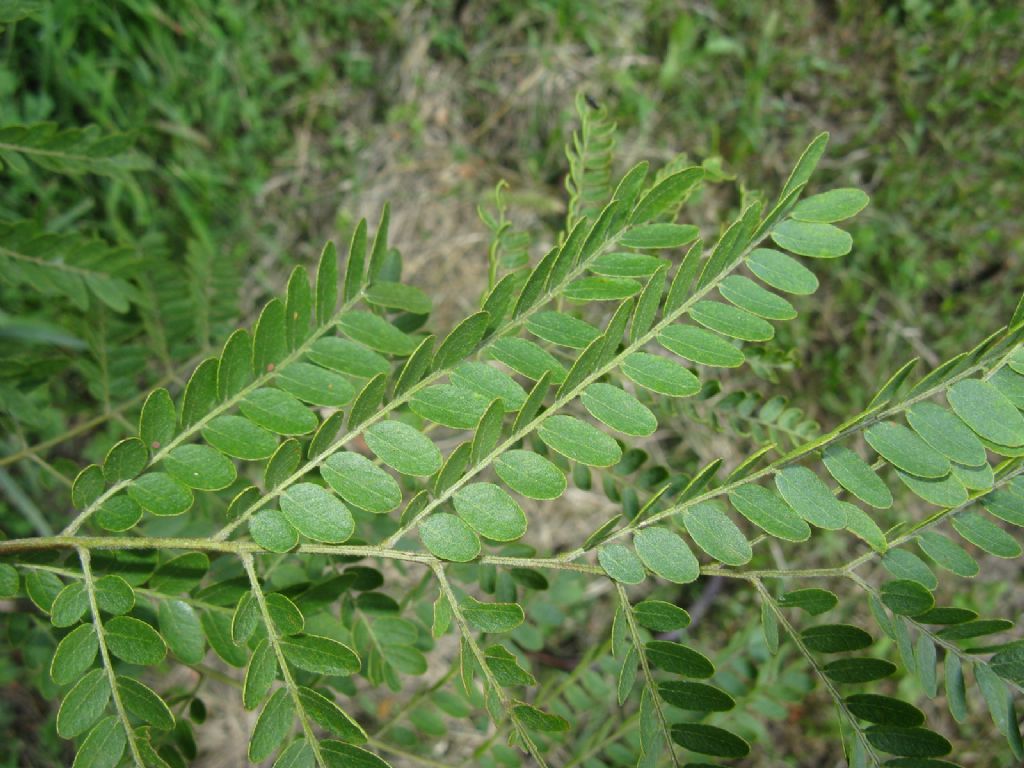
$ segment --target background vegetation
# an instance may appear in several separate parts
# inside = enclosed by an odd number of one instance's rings
[[[434,296],[441,328],[470,311],[486,280],[489,233],[476,214],[500,178],[508,181],[509,214],[529,237],[534,258],[550,243],[564,206],[565,144],[576,124],[573,96],[581,89],[609,111],[620,127],[619,170],[640,159],[669,160],[679,149],[718,168],[724,180],[741,168],[740,195],[778,188],[792,158],[821,129],[833,133],[829,154],[816,179],[821,188],[854,184],[871,192],[872,205],[851,229],[857,247],[842,264],[824,265],[822,299],[781,332],[778,350],[743,387],[802,393],[797,407],[830,425],[866,402],[888,374],[913,354],[931,365],[969,346],[1007,320],[1021,292],[1024,194],[1024,13],[1017,2],[724,2],[523,0],[413,3],[390,0],[244,2],[127,0],[102,3],[54,0],[0,33],[0,125],[52,121],[62,128],[96,124],[104,133],[127,132],[135,154],[132,173],[60,176],[3,157],[0,222],[29,219],[52,233],[100,239],[122,259],[147,264],[162,311],[142,337],[115,312],[86,316],[61,302],[41,300],[0,275],[0,455],[0,527],[13,536],[61,523],[65,504],[54,503],[81,462],[98,458],[135,420],[141,383],[181,383],[198,348],[220,346],[225,330],[246,321],[296,264],[311,265],[325,239],[346,242],[356,221],[392,202],[392,237],[415,280]],[[17,654],[6,660],[2,716],[10,733],[0,748],[9,764],[64,764],[48,705],[21,684]],[[774,703],[780,754],[791,753],[803,681],[791,679],[791,704]],[[712,220],[727,221],[742,203],[732,184],[705,191],[699,203]],[[709,590],[693,597],[716,617],[700,631],[730,635],[736,620],[726,600]],[[980,594],[996,605],[1019,575],[994,573]],[[976,742],[958,745],[958,759],[968,764],[992,727],[981,717]],[[178,308],[171,300],[183,285],[192,301]],[[831,758],[803,748],[807,766]],[[192,321],[196,306],[213,308],[200,324]],[[103,369],[115,344],[118,370]],[[717,439],[712,425],[693,444]],[[174,332],[183,315],[188,333]]]

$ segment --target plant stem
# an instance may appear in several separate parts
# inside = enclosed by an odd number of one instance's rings
[[[78,548],[77,552],[81,563],[85,589],[87,594],[92,621],[96,632],[102,664],[107,676],[115,709],[124,729],[130,753],[137,768],[146,768],[145,764],[138,746],[137,739],[121,697],[106,641],[103,624],[97,599],[95,585],[91,568],[90,552],[84,548]]]

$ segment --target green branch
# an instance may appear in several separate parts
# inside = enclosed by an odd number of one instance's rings
[[[624,587],[616,582],[617,595],[626,620],[632,642],[638,657],[648,694],[651,698],[673,765],[678,768],[679,764],[669,726],[664,714],[658,692],[657,686],[650,668],[628,596]]]
[[[452,615],[463,639],[469,647],[489,687],[498,699],[515,730],[527,750],[541,768],[547,768],[547,763],[526,729],[522,727],[512,713],[507,695],[493,675],[487,663],[486,658],[465,618],[441,564],[436,562],[432,567],[442,594],[449,603]]]
[[[316,764],[322,768],[329,768],[320,750],[320,746],[307,716],[296,684],[281,646],[276,626],[269,611],[261,585],[255,570],[252,555],[244,552],[241,557],[254,596],[257,602],[267,634],[268,641],[273,649],[282,675],[283,682],[292,700],[304,734],[313,754]]]
[[[302,358],[315,341],[336,324],[342,314],[353,306],[361,297],[361,293],[349,302],[344,303],[330,320],[318,328],[293,351],[282,360],[275,370],[261,373],[251,382],[234,395],[219,403],[208,413],[196,422],[188,426],[152,454],[147,465],[151,467],[161,461],[175,448],[184,444],[206,426],[212,419],[234,407],[249,393],[271,381],[280,369]],[[90,504],[62,531],[62,535],[73,535],[94,513],[100,509],[105,501],[129,485],[133,480],[128,479],[115,482]]]
[[[88,597],[89,608],[96,634],[102,664],[107,676],[115,709],[124,729],[130,753],[137,768],[147,768],[138,746],[135,732],[131,725],[126,709],[123,703],[107,645],[91,567],[90,551],[81,547],[77,551],[81,563],[85,589]]]
[[[790,636],[798,649],[808,662],[818,678],[822,681],[826,689],[833,700],[838,711],[846,718],[865,751],[876,766],[881,766],[881,762],[873,747],[867,739],[866,734],[859,726],[855,717],[848,708],[841,694],[825,673],[813,655],[804,643],[800,635],[785,616],[781,609],[758,578],[754,577],[749,580],[755,588],[763,601],[775,615],[780,624]]]

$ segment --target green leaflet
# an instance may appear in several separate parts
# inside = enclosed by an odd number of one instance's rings
[[[261,547],[273,552],[284,553],[297,546],[299,533],[279,510],[269,509],[260,511],[249,520],[249,532],[255,543]]]
[[[627,356],[621,365],[622,373],[637,384],[654,392],[674,397],[689,397],[700,391],[700,381],[693,373],[678,363],[661,356],[637,351]]]
[[[486,398],[474,391],[448,384],[441,384],[422,389],[415,393],[409,403],[411,410],[423,418],[456,429],[469,429],[475,427],[490,403]]]
[[[787,503],[806,521],[819,528],[830,530],[842,528],[846,525],[846,514],[844,509],[821,479],[807,467],[793,466],[779,471],[775,476],[776,487]]]
[[[20,583],[20,577],[17,570],[11,565],[7,563],[0,563],[0,597],[7,598],[11,598],[16,597],[19,591]]]
[[[807,524],[786,501],[767,489],[755,484],[748,484],[741,486],[728,494],[732,506],[746,518],[770,535],[789,541],[806,541],[812,532]]]
[[[419,535],[424,545],[435,557],[456,562],[467,562],[476,558],[481,552],[481,543],[478,537],[470,527],[457,516],[446,513],[435,513],[419,523]]]
[[[119,675],[116,680],[119,693],[126,710],[137,718],[158,730],[170,730],[174,727],[175,719],[169,707],[151,688],[132,678]]]
[[[991,514],[1005,521],[1018,526],[1024,525],[1024,488],[1019,480],[1015,480],[1011,484],[984,496],[981,500],[984,507]]]
[[[679,247],[695,240],[699,235],[699,230],[696,226],[666,223],[657,223],[638,226],[634,227],[619,239],[619,243],[624,246],[642,249],[661,249]]]
[[[73,505],[79,509],[83,509],[97,500],[104,490],[105,482],[101,468],[94,464],[86,467],[80,471],[73,482],[71,495]]]
[[[295,362],[280,370],[275,378],[276,385],[301,400],[310,404],[331,407],[340,407],[349,403],[355,393],[355,388],[342,376],[323,367],[301,362]]]
[[[129,480],[141,473],[146,466],[148,459],[148,453],[141,440],[133,437],[116,443],[106,455],[102,469],[106,482],[111,484],[122,481]]]
[[[895,614],[909,616],[917,616],[930,610],[935,606],[935,601],[931,592],[916,581],[908,580],[885,581],[879,592],[881,602]]]
[[[216,371],[216,383],[217,397],[222,400],[235,396],[246,386],[251,382],[253,376],[252,365],[252,340],[245,328],[233,332],[225,344]]]
[[[729,275],[719,284],[718,289],[723,298],[730,302],[738,308],[766,319],[785,320],[793,319],[797,316],[797,312],[789,301],[767,290],[748,278],[738,275]]]
[[[105,500],[97,512],[95,518],[97,525],[107,531],[118,532],[128,530],[138,523],[142,515],[142,509],[138,503],[128,495],[118,495]]]
[[[649,221],[659,216],[663,212],[679,206],[700,183],[705,174],[704,169],[699,167],[690,167],[673,174],[661,180],[650,189],[637,204],[629,218],[630,225]]]
[[[49,613],[56,597],[63,587],[63,583],[55,574],[47,572],[31,572],[26,576],[25,583],[26,593],[33,603],[44,613]]]
[[[432,309],[432,302],[429,296],[416,286],[393,282],[375,282],[368,287],[365,292],[366,301],[370,304],[388,309],[405,311],[415,314],[425,315],[430,313]]]
[[[520,666],[517,657],[499,645],[492,645],[485,649],[485,656],[488,667],[501,686],[536,685],[536,679],[526,670]]]
[[[947,391],[946,396],[954,412],[975,432],[983,438],[997,444],[1012,447],[1024,444],[1024,415],[991,383],[975,379],[966,379],[955,384]]]
[[[340,500],[319,486],[311,483],[300,483],[290,487],[281,494],[280,501],[281,511],[287,521],[301,534],[314,541],[326,543],[341,543],[348,540],[354,532],[355,525],[350,511]]]
[[[437,370],[450,367],[467,357],[477,346],[487,329],[489,318],[487,312],[479,312],[468,317],[456,326],[440,344],[431,364],[431,370]]]
[[[600,331],[584,321],[567,314],[551,311],[534,314],[527,321],[526,326],[529,331],[542,340],[558,345],[576,349],[583,349],[600,336]]]
[[[699,577],[699,563],[681,537],[666,528],[658,527],[647,527],[635,532],[633,543],[637,554],[645,566],[656,575],[674,583],[690,583]]]
[[[321,742],[320,747],[328,768],[390,768],[389,764],[375,755],[356,746],[338,741],[328,740]]]
[[[217,384],[217,375],[218,363],[216,359],[209,358],[200,363],[193,372],[186,386],[181,405],[181,427],[187,427],[193,425],[206,416],[215,405],[218,397]]]
[[[104,624],[104,635],[110,652],[115,656],[131,664],[146,665],[154,665],[162,661],[166,654],[166,646],[160,635],[148,624],[136,618],[118,615]]]
[[[853,217],[867,206],[870,200],[867,194],[856,188],[838,188],[799,201],[791,213],[792,218],[804,221],[829,223],[843,220]]]
[[[301,634],[292,636],[280,637],[279,644],[287,660],[298,668],[315,674],[339,676],[347,676],[358,672],[360,665],[360,659],[351,648],[331,638],[310,634]]]
[[[862,501],[878,509],[887,509],[892,506],[893,498],[890,490],[870,466],[854,452],[847,448],[834,444],[827,447],[823,454],[823,463],[830,474],[840,485]]]
[[[640,292],[642,285],[635,280],[624,278],[598,277],[584,277],[576,280],[569,284],[563,291],[563,296],[570,301],[585,303],[593,301],[619,301],[630,297]]]
[[[251,761],[259,762],[267,758],[279,747],[292,728],[295,714],[293,701],[286,688],[279,688],[269,700],[261,712],[254,727],[249,741],[248,756]]]
[[[522,450],[510,450],[499,456],[494,465],[497,476],[513,490],[522,495],[533,499],[548,500],[560,497],[565,490],[567,485],[565,476],[562,471],[544,457],[530,451]]]
[[[917,495],[929,503],[937,506],[956,507],[967,501],[968,493],[963,484],[952,474],[939,478],[921,478],[897,470],[897,474],[901,481]]]
[[[293,351],[308,337],[310,329],[310,323],[313,313],[313,301],[308,274],[305,268],[297,265],[292,272],[287,287],[287,296],[285,310],[285,320],[288,348]]]
[[[929,590],[937,589],[938,581],[934,574],[925,562],[908,550],[902,548],[889,550],[882,558],[882,564],[889,573],[898,579],[907,579],[921,584]]]
[[[781,223],[772,231],[771,236],[774,242],[783,249],[802,256],[818,258],[836,258],[849,253],[852,247],[852,238],[848,233],[830,224],[824,223],[789,220]]]
[[[665,259],[645,254],[625,252],[616,252],[599,255],[588,265],[588,269],[595,274],[611,277],[631,277],[636,278],[647,277],[655,273],[662,265],[667,263]]]
[[[120,763],[127,741],[124,728],[116,716],[102,718],[88,734],[79,747],[72,768],[113,768]]]
[[[658,693],[665,702],[674,707],[685,710],[705,712],[718,712],[729,711],[735,707],[735,702],[732,697],[720,689],[706,684],[687,681],[669,681],[658,686]]]
[[[989,666],[993,672],[1004,679],[1019,685],[1024,681],[1024,648],[1016,646],[998,652],[990,659]]]
[[[64,587],[57,595],[52,604],[50,611],[51,624],[56,627],[68,627],[77,623],[89,608],[89,598],[84,586],[81,582],[74,582]]]
[[[687,531],[696,544],[710,556],[726,565],[739,566],[746,564],[752,557],[752,550],[750,544],[740,530],[726,514],[718,502],[702,502],[685,511],[683,518]]]
[[[629,435],[644,436],[652,434],[657,428],[657,420],[654,414],[634,397],[620,388],[609,384],[595,383],[586,388],[579,398],[584,406],[593,417],[612,429]]]
[[[348,427],[351,431],[362,425],[377,411],[386,393],[387,383],[385,374],[380,374],[366,382],[354,401],[349,413]]]
[[[192,506],[193,498],[191,490],[174,479],[170,475],[160,472],[150,472],[134,480],[127,490],[128,496],[142,508],[158,516],[174,516],[184,513]]]
[[[633,606],[634,616],[638,624],[653,631],[665,632],[684,628],[690,624],[691,618],[685,610],[671,603],[648,599]]]
[[[747,266],[757,277],[770,286],[794,295],[811,295],[817,290],[819,283],[817,277],[809,270],[790,256],[772,249],[758,248],[751,252],[747,259]]]
[[[381,421],[368,428],[365,434],[366,443],[375,454],[387,465],[404,474],[421,477],[430,476],[442,466],[442,458],[440,452],[430,439],[405,423],[396,421]]]
[[[838,598],[834,593],[816,588],[805,588],[784,593],[778,600],[779,606],[785,608],[799,608],[813,616],[819,615],[832,609],[838,604]]]
[[[565,380],[566,371],[562,364],[548,352],[529,340],[515,337],[499,338],[488,347],[487,352],[491,358],[503,363],[516,372],[534,381],[538,380],[546,373],[550,373],[551,383],[559,383]]]
[[[73,630],[60,641],[53,656],[50,667],[50,676],[57,685],[67,685],[80,678],[83,674],[92,664],[98,654],[98,642],[93,624],[83,624]]]
[[[257,321],[253,334],[252,356],[253,372],[257,375],[272,371],[287,353],[287,343],[284,302],[277,298],[273,298],[265,305]]]
[[[918,709],[912,705],[891,697],[874,694],[856,694],[845,698],[845,705],[854,716],[873,723],[902,727],[911,727],[918,726],[924,723],[924,714]]]
[[[613,543],[604,545],[598,548],[598,559],[602,568],[609,577],[623,584],[639,584],[645,579],[645,572],[641,560],[627,547],[621,544]]]
[[[774,328],[763,319],[734,305],[713,301],[699,301],[689,310],[689,315],[693,320],[709,329],[733,338],[750,341],[768,341],[774,336]]]
[[[512,716],[526,729],[535,731],[555,733],[569,730],[570,726],[569,722],[560,716],[551,714],[527,704],[518,704],[512,707]]]
[[[368,379],[380,374],[389,372],[390,366],[386,358],[374,351],[362,345],[342,338],[327,336],[316,340],[306,355],[310,360],[326,368],[359,378]]]
[[[801,633],[801,637],[806,646],[813,651],[823,653],[831,653],[855,651],[869,647],[872,642],[871,636],[861,628],[850,625],[842,624],[825,624],[808,628]]]
[[[1020,546],[1012,536],[976,510],[969,509],[961,512],[952,518],[952,524],[955,530],[965,539],[986,552],[995,556],[1009,559],[1019,557],[1022,551]]]
[[[221,453],[213,448],[200,444],[178,446],[163,459],[163,467],[170,476],[184,485],[199,490],[219,490],[225,488],[235,481],[236,475],[234,464]]]
[[[221,415],[210,421],[202,430],[203,438],[216,449],[230,456],[251,461],[269,458],[277,448],[278,442],[274,434],[243,417],[235,415]]]
[[[180,600],[161,600],[158,609],[158,620],[160,632],[173,655],[186,664],[199,664],[205,656],[206,643],[198,616],[190,604]]]
[[[398,507],[402,500],[402,491],[395,479],[363,455],[348,450],[331,455],[320,468],[321,475],[334,490],[346,501],[362,509],[379,514],[387,513]]]
[[[450,375],[451,381],[463,391],[470,390],[482,396],[488,403],[501,398],[505,412],[516,412],[525,404],[527,393],[515,380],[493,366],[478,362],[464,362],[455,368]]]
[[[935,531],[929,530],[920,533],[916,540],[918,545],[926,555],[941,567],[959,576],[967,578],[975,576],[979,571],[979,565],[969,553],[957,543]]]
[[[876,749],[889,754],[911,757],[929,758],[945,756],[953,749],[950,743],[942,736],[932,731],[922,728],[909,728],[877,725],[869,728],[866,732],[867,739]]]
[[[960,419],[952,413],[933,402],[923,401],[914,405],[907,413],[907,419],[910,425],[932,448],[945,456],[951,461],[970,466],[979,466],[987,463],[987,455],[984,447],[972,430]]]
[[[244,707],[249,710],[256,709],[269,691],[277,673],[277,662],[275,653],[266,637],[258,643],[251,656],[247,666],[242,689],[242,698]]]
[[[845,528],[868,544],[877,552],[885,552],[888,545],[885,535],[874,520],[865,512],[855,505],[845,502],[839,502],[846,515]]]
[[[886,660],[862,657],[840,659],[830,662],[823,667],[823,672],[833,681],[843,683],[858,683],[869,682],[891,676],[897,671],[896,665]]]
[[[419,340],[406,334],[380,316],[361,311],[351,311],[343,314],[338,323],[338,327],[349,339],[370,349],[386,354],[404,357],[410,355],[419,344]]]
[[[490,633],[502,633],[511,631],[524,622],[524,614],[522,609],[517,603],[487,603],[478,601],[471,597],[466,597],[460,605],[461,612],[468,623],[480,631]]]
[[[246,395],[239,405],[242,414],[259,426],[280,435],[303,435],[315,430],[318,423],[316,415],[310,411],[293,396],[279,389],[259,388]]]
[[[939,478],[949,473],[950,465],[948,460],[932,448],[913,432],[905,426],[891,422],[881,422],[870,427],[864,433],[865,439],[871,447],[892,464],[910,474],[925,478]]]
[[[952,477],[968,490],[987,490],[992,488],[995,482],[995,477],[991,466],[984,464],[977,467],[970,467],[959,464],[952,463]]]
[[[521,508],[510,495],[497,485],[490,483],[479,482],[463,486],[453,496],[454,506],[459,516],[479,535],[495,541],[515,541],[525,534],[527,527],[527,519]]]
[[[557,415],[545,420],[538,430],[538,436],[550,448],[572,460],[591,466],[598,467],[610,466],[617,463],[621,457],[621,449],[614,439],[587,423],[569,415]]]
[[[73,738],[86,732],[103,714],[110,696],[110,685],[104,670],[94,669],[81,678],[64,697],[57,715],[56,726],[58,734],[63,738]]]
[[[667,672],[693,678],[709,678],[714,674],[715,669],[712,663],[702,654],[680,643],[669,641],[655,640],[648,642],[645,646],[645,653],[650,663]]]
[[[329,733],[347,742],[358,743],[364,743],[368,740],[365,731],[346,713],[342,710],[334,700],[313,689],[301,685],[298,690],[299,699],[304,710],[309,716]]]
[[[135,595],[133,589],[122,577],[114,574],[96,579],[95,586],[97,604],[102,612],[115,615],[120,615],[129,612],[135,605]]]
[[[744,363],[745,358],[742,352],[726,340],[712,332],[699,327],[684,325],[671,325],[658,336],[659,343],[668,350],[685,359],[711,367],[738,367]]]
[[[697,723],[674,724],[671,729],[672,740],[684,748],[700,754],[718,757],[738,759],[744,757],[749,754],[750,748],[746,741],[727,730],[714,726]]]

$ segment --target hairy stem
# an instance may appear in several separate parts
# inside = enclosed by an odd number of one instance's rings
[[[286,658],[280,646],[280,640],[275,623],[272,618],[258,577],[256,573],[252,556],[248,553],[242,553],[241,558],[254,596],[257,602],[270,644],[274,651],[284,684],[292,700],[304,734],[314,756],[317,765],[321,768],[328,768],[320,749],[320,746],[307,716],[296,685]]]
[[[106,641],[103,624],[97,599],[95,584],[91,568],[90,552],[84,548],[78,548],[77,553],[81,564],[85,587],[88,597],[89,607],[98,642],[102,664],[107,676],[115,709],[125,731],[127,742],[132,759],[137,768],[147,768],[140,752],[136,737],[121,697]]]

